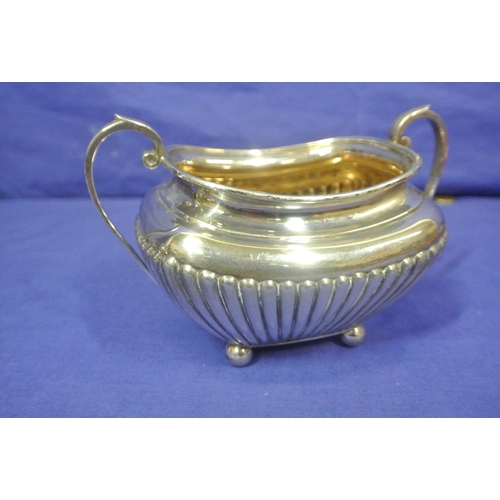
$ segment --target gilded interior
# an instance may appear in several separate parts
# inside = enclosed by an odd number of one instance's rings
[[[204,160],[189,160],[179,163],[178,168],[187,173],[211,182],[248,190],[287,195],[318,195],[333,194],[352,191],[375,185],[402,174],[404,170],[400,167],[377,156],[352,153],[346,153],[332,157],[316,159],[310,161],[297,163],[290,159],[285,162],[262,166],[246,165],[242,162],[236,165],[225,163],[223,159],[208,162]]]

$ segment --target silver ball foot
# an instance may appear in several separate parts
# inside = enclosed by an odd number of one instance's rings
[[[364,341],[365,337],[365,328],[361,325],[356,325],[351,329],[341,335],[341,339],[344,344],[350,347],[354,347],[360,345]]]
[[[226,358],[232,365],[240,367],[248,364],[251,362],[253,355],[253,351],[250,347],[246,347],[239,344],[232,343],[228,343],[226,347]]]

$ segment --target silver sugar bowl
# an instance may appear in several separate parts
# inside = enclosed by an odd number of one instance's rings
[[[293,343],[337,335],[349,346],[360,345],[366,334],[361,322],[386,307],[415,283],[443,249],[447,236],[442,213],[433,199],[446,159],[448,147],[446,128],[441,118],[426,105],[404,113],[395,120],[387,140],[362,137],[331,138],[303,144],[260,150],[236,150],[181,146],[165,148],[159,135],[145,123],[120,116],[102,128],[90,142],[85,159],[85,175],[91,197],[107,224],[145,270],[171,298],[205,329],[226,342],[226,356],[233,365],[242,366],[249,363],[255,348]],[[93,180],[93,162],[100,143],[111,134],[123,130],[134,130],[149,136],[154,147],[142,155],[145,166],[152,169],[161,164],[174,173],[173,177],[149,191],[144,198],[134,227],[142,256],[138,254],[112,223],[100,203]],[[402,134],[407,125],[418,118],[427,118],[433,126],[436,143],[431,175],[423,193],[408,182],[422,165],[421,157],[410,149],[410,140]]]

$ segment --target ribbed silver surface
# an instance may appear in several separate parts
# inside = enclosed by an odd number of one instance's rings
[[[397,298],[413,284],[440,253],[446,242],[446,233],[437,243],[425,250],[385,267],[334,278],[324,278],[318,281],[307,280],[299,282],[287,281],[277,282],[273,280],[258,281],[247,278],[242,279],[195,268],[151,248],[143,238],[140,242],[151,271],[161,285],[191,316],[212,333],[228,341],[251,346],[274,345],[325,336],[348,328],[377,313]]]

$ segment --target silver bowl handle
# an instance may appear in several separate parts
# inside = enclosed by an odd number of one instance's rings
[[[115,115],[115,119],[100,129],[93,138],[88,147],[85,158],[85,176],[89,192],[93,201],[99,212],[112,231],[129,251],[134,258],[148,275],[152,277],[144,261],[112,222],[103,208],[96,191],[94,182],[93,169],[94,160],[100,145],[107,137],[117,132],[125,130],[134,130],[142,133],[151,139],[155,148],[144,152],[142,159],[145,166],[150,169],[156,168],[162,161],[164,154],[164,146],[160,137],[153,129],[143,122],[117,115]]]
[[[393,123],[390,130],[389,137],[391,141],[395,142],[407,147],[411,147],[411,141],[409,137],[403,136],[403,132],[408,125],[417,119],[425,118],[430,121],[434,131],[435,139],[435,148],[433,162],[430,176],[424,190],[424,196],[430,198],[434,197],[448,154],[448,136],[446,127],[441,117],[436,113],[430,109],[430,104],[412,109],[399,115]]]

